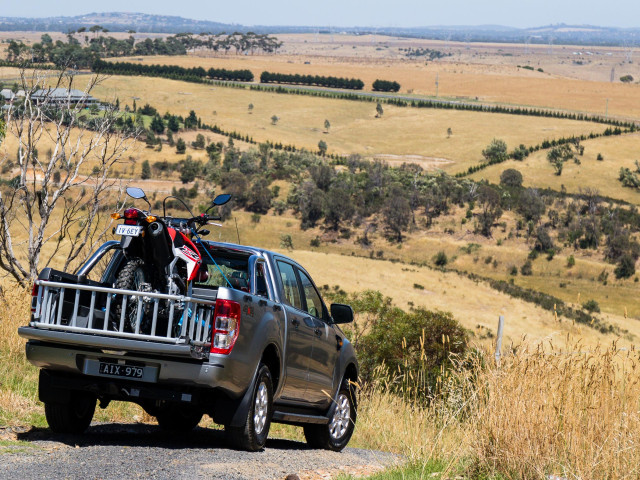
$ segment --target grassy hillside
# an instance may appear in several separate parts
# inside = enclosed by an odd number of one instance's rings
[[[566,163],[561,176],[555,175],[553,167],[547,159],[547,151],[536,152],[521,162],[510,160],[501,164],[491,166],[470,176],[474,180],[486,179],[494,183],[499,183],[500,175],[506,168],[514,168],[520,171],[523,175],[525,186],[544,188],[551,188],[559,191],[563,185],[568,192],[577,193],[582,189],[588,188],[597,189],[602,195],[626,201],[637,205],[640,204],[640,191],[629,188],[624,188],[618,179],[619,171],[622,166],[635,171],[634,160],[640,160],[640,152],[637,148],[640,144],[640,133],[634,133],[616,137],[604,137],[584,141],[584,156],[580,157],[581,165],[570,162]],[[603,161],[597,161],[598,153],[602,155]]]
[[[577,121],[448,110],[403,108],[385,105],[382,118],[375,118],[376,112],[374,103],[278,94],[180,82],[170,80],[140,77],[111,77],[93,92],[100,98],[113,100],[118,96],[122,105],[131,104],[134,97],[139,99],[138,104],[149,103],[159,110],[184,115],[193,109],[207,124],[216,124],[229,131],[235,130],[251,136],[257,141],[271,140],[306,148],[315,152],[320,139],[327,143],[329,152],[345,155],[356,153],[367,156],[382,154],[424,156],[425,160],[444,159],[452,163],[437,162],[437,166],[451,172],[461,171],[482,159],[481,152],[495,136],[501,137],[512,148],[520,144],[531,145],[541,143],[542,140],[604,131],[604,125]],[[324,128],[324,120],[329,120],[331,125],[327,134]],[[271,118],[274,114],[279,117],[277,125],[272,125]],[[248,104],[254,104],[253,113],[249,113]],[[446,136],[448,127],[452,129],[451,137]]]

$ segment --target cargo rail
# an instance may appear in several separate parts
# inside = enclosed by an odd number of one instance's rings
[[[215,309],[215,298],[202,299],[189,296],[164,294],[153,292],[126,290],[99,286],[67,283],[44,280],[37,280],[33,285],[38,290],[32,301],[32,319],[29,326],[39,329],[113,337],[132,340],[159,342],[164,344],[189,345],[199,353],[200,358],[208,356],[211,340],[212,321]],[[135,304],[135,324],[130,317],[132,304]],[[217,292],[212,290],[212,298]],[[116,312],[119,305],[121,312]]]

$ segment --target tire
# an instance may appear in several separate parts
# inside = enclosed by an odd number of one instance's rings
[[[249,410],[245,421],[245,425],[241,427],[225,426],[225,431],[227,439],[233,448],[249,451],[258,451],[264,448],[269,432],[273,410],[273,386],[271,373],[266,365],[261,364],[259,368],[256,383],[254,387]]]
[[[143,260],[139,258],[132,258],[125,261],[116,278],[115,287],[117,289],[140,291],[151,291],[151,283],[152,275]],[[136,297],[129,297],[125,306],[126,310],[124,325],[124,331],[131,333],[135,332],[137,316],[138,304]],[[122,296],[117,294],[114,300],[115,305],[111,321],[111,326],[113,330],[119,331],[122,308]],[[141,320],[140,333],[150,333],[149,319],[145,319],[146,314],[151,312],[151,307],[143,302],[143,316]]]
[[[156,413],[156,418],[161,429],[165,431],[177,433],[185,433],[194,429],[199,423],[203,415],[201,412],[188,410],[189,407],[182,407],[178,405],[174,406],[173,406],[163,408]]]
[[[64,433],[79,434],[84,432],[89,426],[91,422],[95,411],[96,403],[96,396],[85,392],[70,391],[68,403],[59,403],[45,402],[45,414],[47,422],[51,430],[56,433]]]
[[[336,451],[340,451],[346,447],[354,431],[357,415],[357,403],[355,387],[344,381],[337,396],[337,405],[333,416],[328,424],[320,425],[304,425],[304,434],[308,445],[312,448]]]

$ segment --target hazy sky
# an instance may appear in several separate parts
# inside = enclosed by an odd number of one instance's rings
[[[431,25],[470,25],[493,24],[520,27],[530,27],[558,23],[629,27],[640,27],[640,2],[635,0],[445,0],[438,2],[427,0],[321,0],[317,1],[301,0],[179,0],[111,0],[107,1],[83,0],[36,0],[24,1],[0,0],[0,16],[23,16],[28,17],[67,16],[106,11],[142,12],[248,25],[308,25],[405,27]]]

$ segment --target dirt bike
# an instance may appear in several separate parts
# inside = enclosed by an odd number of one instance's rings
[[[162,293],[173,295],[189,295],[191,281],[207,281],[208,273],[206,269],[199,269],[202,263],[200,251],[193,242],[193,237],[198,238],[211,233],[202,227],[213,220],[222,220],[219,216],[209,215],[210,209],[226,204],[232,196],[228,194],[217,195],[206,212],[196,216],[180,198],[173,196],[166,197],[163,201],[163,217],[151,214],[151,205],[142,189],[135,187],[128,187],[127,194],[132,198],[145,200],[150,208],[148,212],[135,207],[124,210],[123,214],[115,213],[110,216],[115,220],[124,219],[124,223],[116,226],[113,233],[122,236],[121,243],[122,258],[115,277],[114,287],[118,289]],[[124,331],[135,332],[140,302],[131,295],[124,304],[125,312]],[[143,297],[141,319],[138,332],[151,333],[151,318],[149,314],[154,302],[149,298]],[[175,218],[166,215],[166,203],[169,198],[182,203],[192,216],[188,218]],[[116,296],[114,309],[110,320],[112,329],[119,330],[123,305],[121,296]],[[164,301],[157,316],[160,322],[168,322],[169,306]],[[174,303],[172,312],[180,318],[182,305]],[[178,328],[180,324],[176,322],[174,326]]]

